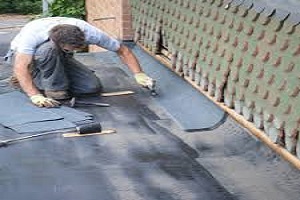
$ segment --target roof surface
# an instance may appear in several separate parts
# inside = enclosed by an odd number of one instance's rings
[[[245,130],[229,117],[224,124],[213,130],[207,131],[188,133],[181,130],[167,112],[150,96],[149,92],[137,86],[131,77],[126,74],[115,54],[109,52],[81,54],[76,57],[94,70],[102,79],[107,91],[125,90],[129,89],[135,91],[134,95],[111,97],[102,100],[110,103],[112,106],[107,108],[99,107],[82,107],[78,109],[91,113],[100,121],[104,129],[113,128],[117,130],[116,134],[75,138],[65,138],[58,134],[48,136],[13,144],[5,148],[0,148],[0,185],[1,199],[14,200],[21,199],[40,200],[46,196],[48,200],[67,200],[72,199],[91,200],[95,199],[108,200],[170,200],[174,199],[191,200],[204,199],[208,200],[227,199],[255,199],[290,200],[299,199],[299,173],[258,141],[250,136]],[[0,94],[13,90],[9,85],[9,77],[11,73],[11,67],[0,63]],[[2,30],[0,50],[7,49],[8,39],[18,31]],[[20,135],[0,125],[0,140],[14,138]]]

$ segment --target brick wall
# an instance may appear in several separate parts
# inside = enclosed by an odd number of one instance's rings
[[[130,0],[121,0],[122,2],[122,28],[121,30],[122,40],[128,41],[129,40],[133,40],[133,36],[132,21]]]
[[[133,36],[133,32],[131,26],[131,20],[130,7],[129,0],[103,0],[99,1],[91,0],[86,0],[86,6],[87,16],[86,20],[91,24],[97,27],[106,32],[113,37],[123,41],[132,40]],[[91,45],[89,49],[92,52],[99,51],[102,49],[97,46]]]

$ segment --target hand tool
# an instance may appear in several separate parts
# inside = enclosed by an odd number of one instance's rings
[[[69,103],[70,107],[74,107],[78,105],[91,105],[103,107],[109,107],[110,105],[111,104],[103,103],[92,102],[78,101],[74,96],[70,101]]]
[[[75,132],[78,134],[89,134],[97,132],[101,132],[102,130],[101,124],[97,122],[93,123],[91,123],[83,125],[78,126],[74,128],[71,128],[59,130],[51,131],[38,134],[31,135],[22,137],[0,141],[0,147],[4,147],[12,143],[20,141],[37,137],[45,136],[47,135],[61,133]]]
[[[148,82],[147,80],[146,87],[146,88],[150,90],[150,94],[153,96],[157,96],[158,94],[156,91],[156,81],[152,79],[151,78]]]

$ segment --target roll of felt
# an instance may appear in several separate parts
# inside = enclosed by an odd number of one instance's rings
[[[92,123],[81,125],[77,127],[76,128],[79,134],[86,134],[100,132],[102,131],[102,127],[100,123],[96,122],[94,123]]]

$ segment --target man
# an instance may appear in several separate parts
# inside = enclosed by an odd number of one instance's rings
[[[11,43],[11,51],[15,53],[13,69],[14,75],[21,88],[29,97],[34,105],[41,107],[55,107],[60,105],[59,100],[67,99],[71,96],[96,94],[101,92],[102,88],[101,82],[95,74],[85,66],[73,58],[73,51],[82,49],[89,44],[94,44],[106,49],[117,53],[133,74],[137,83],[145,87],[153,80],[143,72],[134,54],[125,46],[118,41],[110,37],[102,31],[82,20],[73,18],[59,17],[48,17],[39,19],[32,21],[25,25]]]

